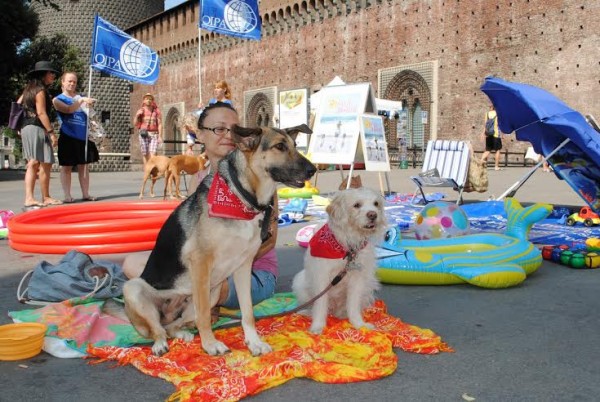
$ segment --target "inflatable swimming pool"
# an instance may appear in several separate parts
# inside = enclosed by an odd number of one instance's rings
[[[536,204],[524,209],[515,199],[507,198],[504,203],[508,218],[506,232],[502,234],[474,234],[445,239],[423,240],[401,239],[400,232],[397,228],[391,228],[386,235],[386,240],[378,249],[378,276],[383,283],[415,285],[443,285],[467,283],[486,288],[503,288],[517,285],[524,281],[526,276],[536,271],[542,263],[541,252],[527,238],[531,226],[549,215],[553,207],[547,204]]]

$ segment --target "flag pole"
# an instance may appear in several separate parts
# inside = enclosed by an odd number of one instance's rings
[[[87,162],[88,151],[89,131],[90,108],[90,105],[87,105],[88,111],[87,115],[86,130],[85,151],[85,161]],[[91,97],[92,75],[93,70],[91,65],[90,64],[89,69],[88,88],[87,97],[89,98]],[[84,169],[84,175],[85,177],[85,173],[87,169]]]
[[[201,68],[202,64],[201,62],[202,58],[201,37],[201,29],[202,28],[198,27],[198,77],[199,99],[199,104],[202,103],[202,87]]]

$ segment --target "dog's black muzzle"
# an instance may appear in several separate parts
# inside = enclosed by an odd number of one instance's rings
[[[285,167],[272,167],[269,172],[272,178],[276,181],[289,186],[299,188],[303,187],[306,180],[309,180],[317,171],[317,167],[304,157],[300,156],[295,162]]]

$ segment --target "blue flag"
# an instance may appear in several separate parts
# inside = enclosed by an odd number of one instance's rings
[[[261,40],[261,21],[258,9],[258,0],[201,0],[201,13],[199,26],[203,29],[221,34],[256,40]]]
[[[128,80],[150,85],[154,84],[157,80],[159,75],[159,58],[155,51],[100,17],[96,14],[93,34],[92,47],[91,66],[97,70]]]

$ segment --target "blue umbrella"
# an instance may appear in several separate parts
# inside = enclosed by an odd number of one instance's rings
[[[600,135],[580,113],[571,108],[554,95],[540,88],[525,84],[506,81],[495,77],[487,77],[480,89],[489,97],[497,112],[499,129],[507,134],[514,131],[518,140],[530,142],[536,152],[545,156],[559,178],[563,179],[583,198],[586,203],[596,211],[600,211],[600,159]],[[533,170],[517,188],[533,173]]]

